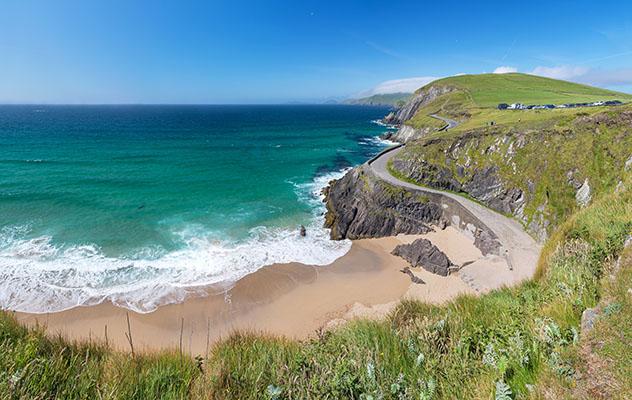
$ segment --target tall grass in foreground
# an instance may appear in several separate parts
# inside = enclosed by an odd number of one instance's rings
[[[542,257],[537,278],[514,288],[501,289],[479,297],[463,296],[443,307],[404,300],[385,321],[357,321],[330,332],[322,332],[312,340],[299,342],[249,333],[237,333],[214,347],[208,360],[193,360],[171,353],[134,357],[112,351],[99,344],[74,344],[47,338],[40,331],[19,327],[9,314],[0,315],[0,398],[114,399],[193,398],[274,399],[375,399],[546,398],[552,392],[571,399],[582,375],[582,363],[578,351],[586,340],[578,329],[582,310],[597,305],[605,294],[619,297],[624,288],[632,285],[632,274],[623,272],[605,282],[613,262],[621,252],[624,240],[632,231],[632,179],[627,178],[625,191],[604,197],[568,220],[548,242]],[[592,335],[606,334],[620,328],[632,333],[630,301],[620,301],[611,323],[605,318]],[[611,378],[623,398],[632,390],[628,376],[612,372]],[[626,349],[614,334],[606,349],[611,355]],[[631,370],[628,357],[620,357],[613,365],[624,372]],[[632,270],[632,256],[624,260],[621,271]],[[628,279],[624,285],[616,279]]]

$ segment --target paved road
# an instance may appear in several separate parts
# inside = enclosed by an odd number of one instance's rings
[[[438,193],[455,200],[468,210],[496,234],[503,247],[502,251],[507,261],[500,267],[495,263],[496,267],[488,267],[489,263],[483,268],[477,263],[466,266],[459,272],[463,280],[477,291],[483,291],[506,285],[510,285],[532,277],[535,272],[540,253],[541,247],[523,228],[516,220],[507,217],[466,198],[453,193],[419,186],[398,179],[389,173],[387,167],[388,162],[405,148],[400,145],[369,161],[368,164],[377,176],[391,184],[423,192]]]
[[[442,121],[446,123],[447,125],[441,129],[442,131],[451,129],[455,127],[459,124],[458,121],[440,116],[435,114],[431,114],[430,117],[441,120]]]

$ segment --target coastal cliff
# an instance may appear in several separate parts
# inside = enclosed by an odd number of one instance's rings
[[[388,165],[390,173],[402,180],[437,189],[462,193],[499,212],[516,218],[541,242],[572,213],[588,205],[594,197],[617,187],[626,166],[632,165],[632,108],[628,105],[609,107],[566,107],[564,103],[603,100],[630,100],[630,95],[577,84],[522,74],[455,76],[435,81],[419,89],[406,105],[385,117],[384,121],[398,126],[398,131],[388,138],[407,145]],[[554,110],[498,110],[498,104],[514,102],[524,98],[535,104],[553,103],[565,106]],[[457,124],[446,130],[441,118],[450,118]]]
[[[409,189],[392,185],[378,178],[366,163],[351,170],[340,180],[332,181],[325,191],[325,199],[327,210],[325,218],[325,226],[331,229],[331,238],[335,240],[346,239],[374,238],[403,234],[423,234],[435,229],[443,229],[449,225],[462,231],[474,241],[474,245],[484,254],[501,254],[501,245],[496,234],[458,202],[441,194]]]
[[[405,143],[412,140],[420,138],[441,127],[434,124],[428,124],[425,126],[413,123],[413,119],[420,109],[430,104],[438,98],[455,90],[449,86],[431,84],[419,90],[400,108],[395,112],[388,114],[383,121],[388,124],[398,126],[398,130],[389,136],[389,140]]]
[[[331,238],[335,240],[369,238],[396,235],[401,233],[412,234],[418,234],[425,233],[431,230],[430,224],[441,224],[443,211],[440,205],[429,201],[428,197],[389,184],[376,178],[366,166],[360,166],[349,171],[344,177],[339,180],[331,182],[325,192],[327,209],[325,225],[331,229]]]
[[[558,121],[540,129],[508,127],[490,127],[473,130],[454,137],[443,137],[412,142],[391,162],[391,172],[404,179],[435,188],[464,193],[497,211],[513,216],[523,223],[528,230],[541,241],[545,240],[552,230],[576,210],[587,205],[591,198],[616,187],[632,154],[632,111],[621,110],[620,112],[603,112],[592,115],[581,115],[568,121]]]

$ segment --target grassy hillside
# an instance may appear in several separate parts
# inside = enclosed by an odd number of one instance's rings
[[[349,99],[344,101],[343,104],[358,105],[368,105],[385,106],[400,107],[406,103],[410,99],[412,95],[411,93],[393,93],[391,94],[378,94],[367,97],[356,99]]]
[[[471,100],[473,106],[483,108],[495,108],[500,102],[511,103],[538,104],[556,104],[576,102],[585,102],[603,100],[623,100],[621,96],[631,97],[620,93],[608,90],[575,83],[531,75],[516,73],[496,74],[464,75],[446,78],[433,82],[437,85],[449,85],[464,91]]]
[[[624,241],[632,232],[632,177],[629,173],[619,191],[605,195],[569,219],[548,242],[543,253],[536,279],[514,288],[498,290],[479,297],[463,296],[443,307],[405,300],[384,322],[357,321],[303,343],[255,334],[235,334],[212,349],[208,359],[191,359],[172,353],[132,357],[111,350],[102,344],[71,344],[59,339],[47,339],[41,332],[20,327],[8,313],[0,313],[0,398],[115,399],[182,398],[251,399],[353,398],[358,399],[454,399],[631,398],[629,343],[632,339],[632,301],[628,291],[632,284],[632,248],[624,249]],[[601,309],[594,331],[587,333],[580,332],[580,318],[583,310],[590,307]]]
[[[413,117],[406,123],[416,128],[436,125],[436,121],[429,117],[430,114],[437,114],[453,118],[462,123],[456,130],[465,130],[486,125],[493,121],[497,124],[513,124],[528,120],[541,120],[577,112],[577,110],[511,110],[499,111],[496,106],[500,103],[546,104],[560,104],[609,100],[632,101],[632,95],[612,91],[564,81],[517,73],[503,74],[463,75],[438,80],[418,90],[416,94],[422,93],[431,87],[441,86],[450,87],[452,91],[419,108]]]

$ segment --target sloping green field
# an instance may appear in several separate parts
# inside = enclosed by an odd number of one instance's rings
[[[460,131],[490,124],[515,124],[524,121],[539,121],[566,115],[573,115],[579,112],[593,112],[604,107],[593,107],[547,110],[497,110],[498,103],[553,104],[577,103],[616,100],[627,102],[632,101],[632,95],[570,82],[524,74],[513,73],[511,74],[496,74],[464,75],[446,78],[435,81],[419,89],[416,93],[421,93],[432,87],[442,86],[452,88],[452,91],[419,108],[413,118],[405,123],[416,128],[430,127],[437,128],[437,122],[428,115],[437,114],[456,119],[461,125],[455,129]]]
[[[465,75],[447,78],[433,82],[432,85],[449,85],[465,91],[474,106],[482,108],[495,107],[500,103],[547,104],[555,104],[588,102],[604,100],[617,100],[624,101],[632,99],[631,95],[575,83],[519,73],[497,74]]]

